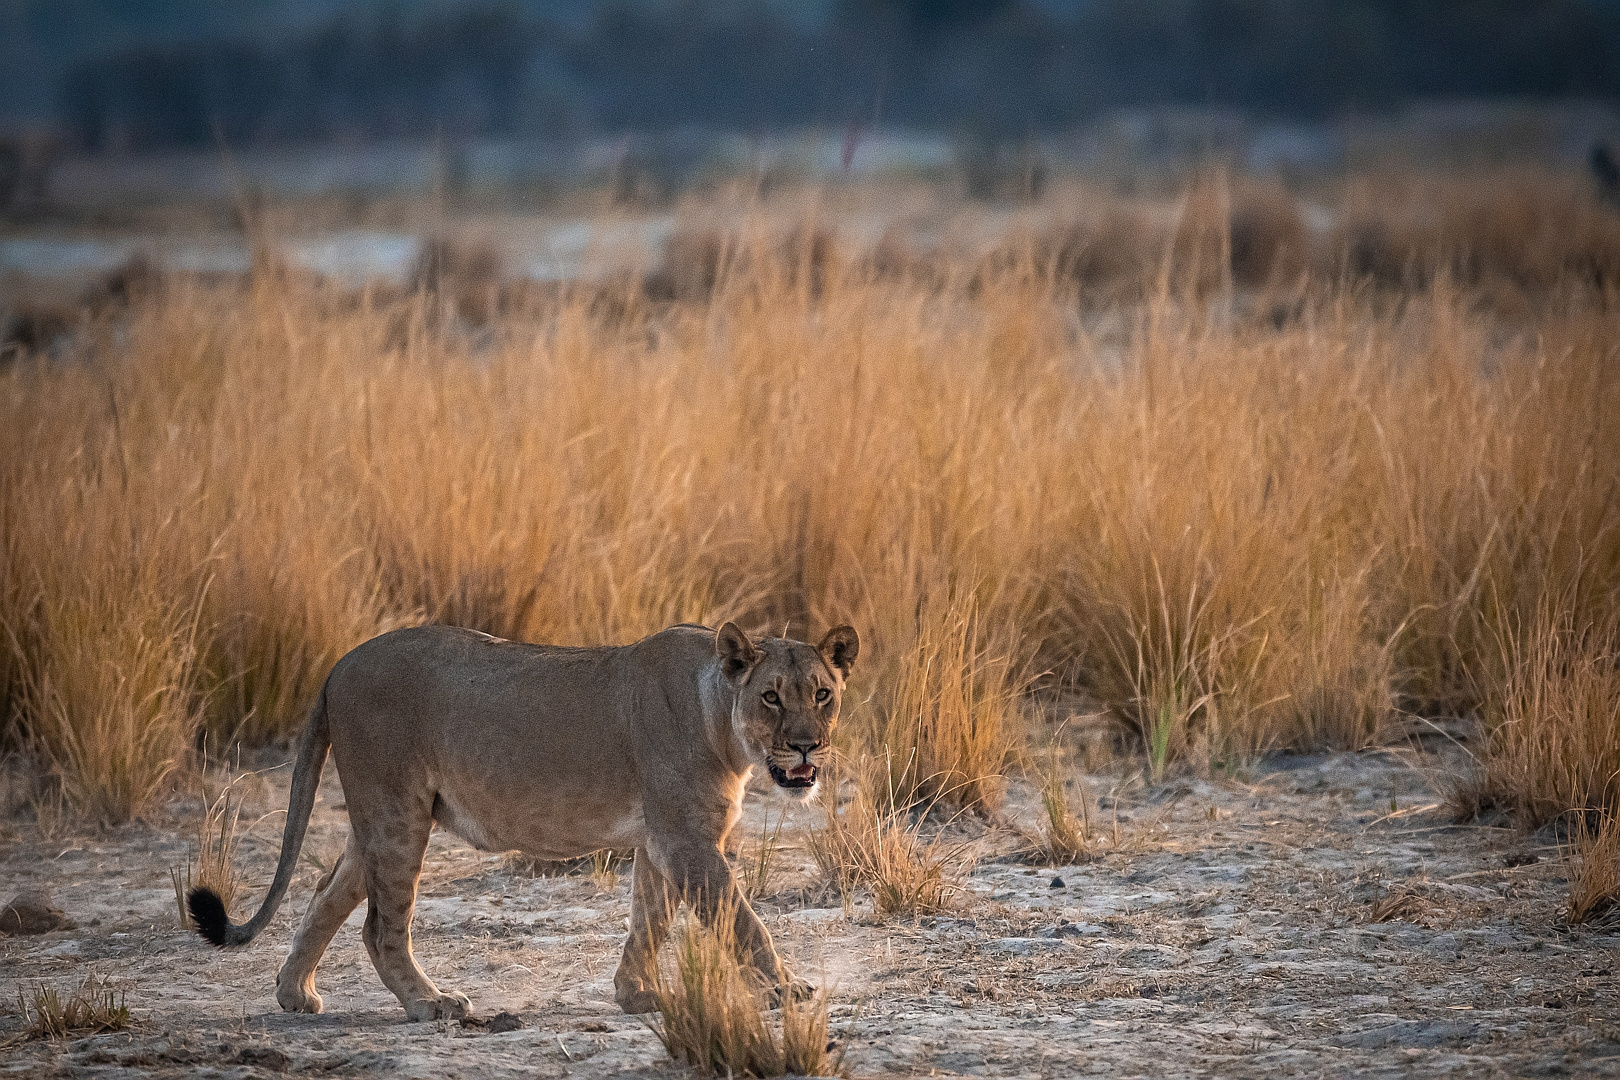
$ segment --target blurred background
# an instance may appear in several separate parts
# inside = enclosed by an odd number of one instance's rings
[[[244,202],[321,200],[283,225],[295,259],[325,273],[401,275],[419,257],[426,225],[406,204],[426,198],[437,211],[555,215],[506,253],[516,273],[538,278],[577,274],[585,247],[638,251],[663,242],[680,195],[742,180],[758,193],[802,183],[919,182],[973,203],[1028,206],[1056,197],[1053,180],[1076,179],[1127,193],[1174,190],[1211,163],[1306,190],[1314,181],[1391,166],[1471,170],[1519,165],[1580,171],[1610,194],[1620,189],[1611,146],[1620,134],[1620,0],[484,0],[0,0],[0,274],[46,275],[112,267],[139,249],[178,270],[240,270],[250,256],[234,239]],[[875,237],[894,226],[904,199],[851,225]],[[1306,220],[1326,229],[1333,207],[1305,207]],[[619,232],[583,227],[620,212]],[[96,242],[63,234],[94,227]],[[335,228],[360,230],[330,243]]]

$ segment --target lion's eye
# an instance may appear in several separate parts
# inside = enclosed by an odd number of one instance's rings
[[[774,707],[780,705],[780,698],[774,690],[766,690],[762,696],[765,703]]]
[[[823,703],[830,699],[831,693],[828,688],[823,687],[817,690],[815,696],[815,700],[819,703]]]

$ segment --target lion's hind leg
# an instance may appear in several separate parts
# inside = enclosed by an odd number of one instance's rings
[[[314,977],[316,967],[337,930],[366,895],[365,877],[352,831],[344,850],[330,871],[321,878],[296,936],[290,953],[277,978],[277,1001],[286,1012],[320,1013],[324,1003],[315,988]]]
[[[369,906],[362,935],[369,954],[382,981],[399,999],[411,1022],[465,1017],[471,1004],[461,993],[441,992],[417,963],[412,951],[411,924],[422,865],[433,822],[431,814],[424,812],[418,820],[395,820],[366,838],[361,847]],[[351,799],[351,818],[355,806]]]

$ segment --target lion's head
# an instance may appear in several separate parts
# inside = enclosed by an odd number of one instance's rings
[[[779,637],[752,641],[733,623],[728,622],[716,632],[715,646],[723,676],[738,695],[734,718],[747,751],[762,764],[779,787],[809,796],[831,754],[831,733],[838,720],[843,690],[858,653],[859,641],[855,630],[845,624],[829,631],[818,646]]]

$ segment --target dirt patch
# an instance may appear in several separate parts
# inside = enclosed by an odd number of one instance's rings
[[[1558,921],[1567,865],[1556,850],[1506,828],[1449,824],[1421,769],[1399,754],[1283,758],[1242,779],[1145,786],[1102,774],[1084,779],[1122,843],[1087,865],[1036,868],[1020,861],[1013,827],[986,826],[972,843],[980,858],[950,914],[913,921],[878,921],[862,896],[847,908],[817,883],[802,837],[820,811],[751,798],[744,854],[782,813],[781,849],[758,907],[780,945],[808,978],[836,986],[835,1021],[854,1075],[1368,1076],[1533,1075],[1620,1076],[1620,937],[1610,928],[1565,930]],[[455,1024],[411,1024],[378,980],[359,941],[360,910],[336,939],[317,976],[326,1014],[286,1016],[275,1005],[273,981],[315,880],[341,849],[347,826],[341,789],[329,769],[298,882],[274,925],[246,951],[218,952],[180,928],[168,868],[185,857],[185,830],[147,827],[52,843],[13,822],[0,857],[0,892],[46,887],[78,929],[0,939],[1,1076],[41,1075],[262,1077],[279,1075],[642,1076],[677,1074],[648,1028],[614,1007],[611,981],[629,909],[628,877],[607,869],[541,876],[436,833],[415,924],[418,959],[441,987],[467,992],[481,1018],[509,1012],[524,1026],[506,1031]],[[68,1041],[21,1042],[14,990],[42,980],[68,987],[92,968],[122,990],[135,1020],[131,1030]],[[243,839],[239,856],[256,904],[275,864],[280,819],[273,817]],[[1032,825],[1039,813],[1038,793],[1014,783],[1006,817]],[[285,799],[283,770],[256,797],[269,810]]]

